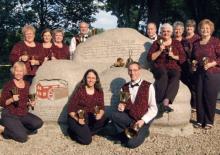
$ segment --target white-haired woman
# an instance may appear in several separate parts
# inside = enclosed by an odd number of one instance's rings
[[[39,66],[43,63],[44,57],[44,55],[40,43],[38,43],[34,41],[35,37],[35,33],[36,31],[34,27],[30,25],[26,25],[22,28],[22,32],[24,39],[24,40],[15,44],[11,52],[10,57],[10,62],[13,64],[18,61],[21,61],[25,63],[27,69],[27,73],[25,77],[25,80],[29,81],[31,84],[33,77],[34,77]]]
[[[15,141],[22,142],[26,142],[28,139],[28,135],[36,133],[37,129],[39,129],[43,124],[42,120],[38,117],[28,112],[28,107],[32,107],[35,105],[35,101],[31,101],[28,96],[29,94],[29,90],[30,84],[23,79],[27,72],[25,64],[22,62],[15,62],[13,66],[11,72],[12,70],[13,79],[5,84],[3,88],[2,93],[0,100],[0,105],[4,108],[1,115],[3,126],[0,125],[0,134],[2,134],[4,138],[10,139],[14,139]]]
[[[148,56],[148,60],[149,60],[153,62],[153,66],[152,70],[154,74],[155,80],[156,78],[155,84],[157,103],[162,105],[164,113],[165,112],[170,112],[174,110],[168,105],[173,103],[173,101],[178,91],[179,87],[180,71],[181,71],[180,64],[181,64],[185,61],[185,57],[183,49],[181,44],[179,41],[172,39],[173,27],[168,23],[166,23],[161,26],[161,36],[162,38],[155,41],[152,45],[149,51]]]

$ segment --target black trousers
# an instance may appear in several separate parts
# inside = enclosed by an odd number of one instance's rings
[[[191,95],[191,102],[190,100],[191,107],[192,109],[196,109],[196,79],[195,72],[194,74],[190,68],[191,67],[190,64],[189,65],[186,61],[182,66],[181,77],[181,81],[189,88]]]
[[[123,133],[125,129],[135,122],[126,112],[113,112],[111,118],[118,134]],[[139,146],[144,142],[145,138],[149,135],[149,131],[150,123],[146,124],[145,124],[139,129],[138,134],[137,136],[131,139],[126,138],[125,135],[124,136],[126,142],[125,142],[127,147],[130,148],[135,148]]]
[[[216,103],[217,95],[219,90],[220,82],[220,73],[212,73],[202,72],[197,74],[197,91],[196,89],[197,95],[197,107],[196,105],[197,113],[197,122],[203,124],[201,125],[212,124],[214,123],[215,110],[216,108]]]
[[[179,87],[180,71],[176,70],[167,69],[163,68],[155,68],[153,71],[154,76],[156,80],[155,81],[155,87],[156,97],[157,103],[161,103],[165,98],[168,98],[170,102],[171,103],[172,103],[176,96],[178,91]]]
[[[94,114],[88,114],[86,117],[86,124],[84,125],[80,125],[76,120],[69,116],[68,117],[67,121],[68,125],[68,130],[69,136],[73,139],[74,139],[81,144],[87,145],[91,143],[92,141],[92,135],[96,134],[100,129],[102,129],[105,123],[106,117],[105,119],[105,114],[100,120],[96,120]]]
[[[30,113],[25,114],[27,115],[21,116],[17,116],[12,114],[6,109],[4,109],[1,116],[2,116],[2,122],[5,129],[3,133],[3,137],[9,139],[14,139],[15,141],[22,142],[26,142],[28,138],[28,134],[31,134],[38,129],[42,127],[43,123],[43,121],[38,117]]]

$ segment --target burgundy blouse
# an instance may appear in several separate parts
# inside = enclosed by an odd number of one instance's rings
[[[192,37],[188,39],[184,38],[181,42],[186,55],[187,59],[191,59],[191,55],[194,42],[195,42],[200,39],[200,36],[196,34],[194,34],[193,37]]]
[[[100,107],[99,108],[104,110],[104,96],[103,91],[99,91],[95,89],[95,91],[93,95],[91,95],[87,94],[85,87],[86,86],[80,86],[72,96],[69,102],[68,107],[68,113],[72,112],[76,112],[80,109],[84,110],[88,113],[93,113],[95,112],[94,108],[96,105]]]
[[[53,55],[56,59],[70,59],[69,47],[65,44],[64,43],[62,48],[57,47],[59,46],[53,45],[52,48],[51,53],[52,51],[51,56]]]
[[[15,84],[13,80],[12,80],[8,82],[3,86],[3,89],[1,93],[0,104],[0,105],[6,109],[8,109],[10,113],[19,116],[27,115],[28,111],[27,103],[29,99],[28,100],[29,88],[30,86],[28,82],[25,82],[25,86],[24,88],[17,88]],[[7,100],[12,97],[12,89],[16,87],[18,90],[19,98],[18,104],[11,103],[10,105],[6,105],[6,100]]]
[[[200,63],[198,64],[202,64],[202,61],[203,57],[207,57],[211,63],[211,61],[216,61],[217,63],[217,65],[208,69],[207,72],[212,73],[220,73],[220,40],[214,37],[211,37],[207,44],[203,45],[200,44],[200,40],[196,41],[193,46],[193,59],[197,60]]]
[[[170,47],[166,47],[166,49],[160,54],[156,60],[154,60],[154,67],[159,68],[163,68],[170,69],[181,70],[180,65],[181,64],[185,61],[185,54],[182,47],[181,43],[179,41],[172,39],[172,43],[171,44],[174,55],[179,55],[179,60],[175,60],[169,57],[168,54],[168,48]],[[152,54],[158,51],[160,47],[158,43],[158,40],[157,40],[155,41],[154,41],[149,51],[147,58],[148,60],[152,61]]]
[[[24,62],[26,66],[27,70],[27,75],[35,75],[36,72],[39,66],[43,63],[44,59],[44,55],[42,50],[42,46],[39,43],[35,42],[36,46],[34,47],[30,47],[25,44],[24,41],[22,41],[17,43],[16,43],[13,48],[10,55],[10,62],[13,64],[18,61],[19,61],[19,57],[25,54],[27,54],[29,56],[29,60],[35,58],[33,59],[39,60],[40,64],[40,65],[31,66],[30,61]]]
[[[51,44],[53,45],[49,48],[45,48],[44,49],[43,44],[42,42],[41,46],[43,50],[44,59],[46,56],[50,61],[51,59],[52,51],[54,44]]]

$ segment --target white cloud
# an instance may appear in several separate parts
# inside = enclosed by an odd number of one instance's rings
[[[111,12],[106,12],[101,10],[95,15],[96,21],[90,25],[94,26],[92,27],[98,28],[102,28],[106,30],[106,29],[110,29],[118,27],[117,26],[117,17],[112,15],[111,16]]]

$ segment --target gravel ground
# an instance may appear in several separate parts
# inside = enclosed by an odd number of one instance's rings
[[[87,146],[80,145],[73,141],[62,133],[60,128],[57,124],[53,123],[49,123],[45,124],[39,131],[37,135],[31,135],[29,141],[23,144],[16,142],[12,140],[8,140],[0,138],[0,154],[3,155],[61,155],[72,155],[76,154],[81,155],[97,155],[101,154],[105,155],[109,154],[114,155],[140,155],[165,154],[178,155],[185,154],[189,155],[193,154],[197,155],[209,154],[220,155],[220,104],[217,104],[217,107],[215,120],[215,126],[212,130],[206,131],[202,129],[194,129],[193,134],[187,137],[170,137],[170,136],[152,133],[150,135],[141,146],[135,149],[130,149],[123,147],[119,144],[115,144],[111,141],[103,137],[97,136],[93,136],[93,143]]]

